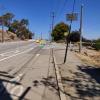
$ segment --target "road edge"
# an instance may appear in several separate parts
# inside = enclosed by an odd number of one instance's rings
[[[53,53],[53,59],[55,70],[56,77],[57,81],[58,87],[59,92],[60,100],[67,100],[65,93],[64,95],[64,90],[63,85],[61,80],[61,76],[59,70],[56,59],[55,55]],[[52,51],[53,51],[53,50],[52,49]]]

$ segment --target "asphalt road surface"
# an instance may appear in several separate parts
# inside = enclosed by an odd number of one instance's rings
[[[52,51],[51,47],[53,46],[47,45],[49,44],[43,45],[37,44],[32,41],[28,41],[24,42],[20,42],[6,43],[0,44],[0,100],[60,100],[59,97],[59,95],[57,83],[55,73],[54,66],[52,62]]]

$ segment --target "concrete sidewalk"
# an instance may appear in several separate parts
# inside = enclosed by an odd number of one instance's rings
[[[70,51],[68,51],[68,55],[66,63],[64,65],[63,63],[65,51],[65,47],[61,45],[57,46],[57,48],[54,48],[54,55],[56,59],[57,65],[59,69],[60,75],[61,73],[61,78],[64,90],[64,94],[66,95],[66,100],[100,100],[100,68],[98,68],[95,66],[87,64],[84,62],[80,60],[81,59],[77,57],[74,52]]]

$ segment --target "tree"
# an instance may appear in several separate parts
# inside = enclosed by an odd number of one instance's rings
[[[92,41],[95,42],[96,44],[96,42],[100,43],[100,38],[97,39]]]
[[[12,19],[14,18],[14,14],[7,12],[9,13],[7,13],[2,16],[3,18],[3,22],[5,26],[9,28],[11,24]]]
[[[14,32],[17,36],[18,37],[21,39],[31,39],[33,35],[31,31],[26,27],[28,24],[28,20],[24,19],[20,20],[21,21],[17,20],[13,20],[15,21],[12,23],[10,28],[9,31]]]
[[[10,31],[17,34],[18,31],[20,27],[21,26],[19,21],[18,20],[14,20],[13,23],[12,22],[8,30],[9,31]]]
[[[34,34],[32,34],[32,32],[28,29],[27,25],[28,27],[29,23],[28,19],[14,20],[12,22],[13,17],[14,19],[14,14],[10,13],[7,13],[1,16],[0,17],[0,25],[2,25],[2,24],[7,27],[8,27],[8,31],[10,31],[16,34],[18,38],[19,37],[21,39],[31,39]]]
[[[54,28],[51,35],[52,35],[52,37],[54,41],[63,40],[65,39],[64,33],[69,31],[69,26],[63,22],[59,23],[54,27]]]
[[[26,19],[22,19],[20,22],[22,26],[26,26],[26,28],[29,24],[29,21]]]

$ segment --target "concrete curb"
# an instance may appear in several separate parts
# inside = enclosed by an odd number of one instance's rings
[[[55,67],[54,65],[55,69],[55,72],[57,77],[58,85],[60,96],[60,100],[67,100],[66,95],[64,93],[64,89],[62,84],[61,77],[58,66],[57,67],[56,57],[54,56],[53,55],[54,61]]]

